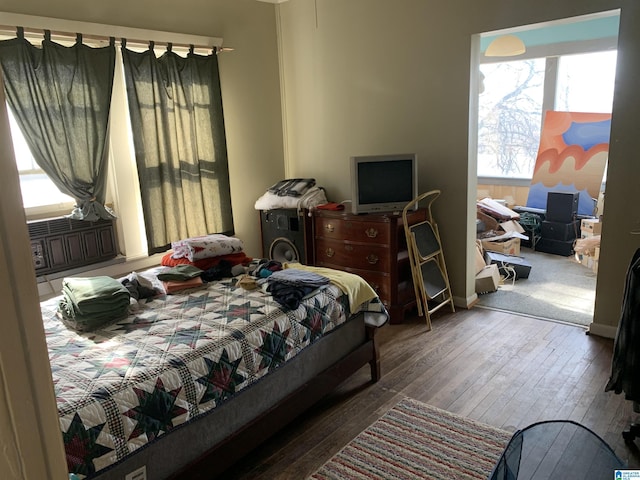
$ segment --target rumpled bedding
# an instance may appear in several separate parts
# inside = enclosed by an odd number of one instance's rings
[[[315,273],[297,269],[290,269],[286,270],[279,270],[271,273],[267,278],[267,286],[266,291],[272,294],[275,300],[286,308],[291,309],[297,308],[301,300],[319,287],[329,283],[329,279],[321,275]]]
[[[377,297],[375,290],[359,276],[349,272],[341,271],[324,267],[309,266],[298,263],[285,263],[282,268],[287,269],[301,270],[314,273],[323,276],[327,278],[336,285],[349,297],[351,310],[356,310],[359,305]]]
[[[56,315],[58,298],[43,302],[41,307],[61,428],[69,471],[83,478],[88,478],[183,425],[194,421],[235,396],[327,334],[337,329],[352,314],[361,310],[387,314],[385,308],[376,298],[351,311],[348,299],[336,285],[327,284],[302,301],[296,310],[284,310],[271,296],[260,289],[246,290],[237,286],[235,277],[207,284],[200,289],[177,295],[161,295],[138,302],[138,310],[121,320],[90,333],[80,333],[67,328]]]

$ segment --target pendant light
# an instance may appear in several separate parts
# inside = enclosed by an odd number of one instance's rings
[[[490,57],[502,57],[519,55],[525,53],[526,49],[522,40],[518,37],[514,35],[502,35],[497,37],[490,43],[485,52],[485,56]]]

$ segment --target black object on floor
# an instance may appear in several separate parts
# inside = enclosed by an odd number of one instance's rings
[[[546,220],[541,223],[541,237],[547,239],[564,241],[571,240],[578,238],[580,231],[580,219],[569,223],[548,221]]]
[[[560,240],[555,240],[543,237],[536,243],[535,250],[547,253],[564,256],[571,256],[574,252],[573,248],[574,240],[568,240],[564,241]]]
[[[576,217],[578,209],[579,196],[579,192],[548,192],[547,197],[546,216],[545,220],[550,221],[568,223],[573,221]]]
[[[544,479],[544,480],[561,478],[565,480],[602,479],[619,478],[614,476],[614,472],[627,467],[604,440],[588,428],[575,422],[567,420],[554,420],[535,423],[515,433],[494,468],[490,480]]]
[[[532,267],[530,263],[522,257],[510,255],[501,254],[497,252],[485,251],[485,262],[488,264],[497,264],[502,276],[507,278],[511,278],[514,276],[508,269],[513,269],[516,279],[528,278]]]

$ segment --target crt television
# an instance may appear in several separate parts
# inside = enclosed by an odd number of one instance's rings
[[[417,175],[417,154],[397,154],[391,155],[351,156],[351,198],[352,210],[354,214],[401,211],[408,203],[418,196]]]

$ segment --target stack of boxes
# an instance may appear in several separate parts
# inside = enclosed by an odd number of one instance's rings
[[[594,247],[582,253],[579,257],[581,264],[590,269],[596,274],[598,269],[599,254],[600,248],[599,243],[599,239],[595,238],[601,235],[602,222],[598,219],[583,219],[581,222],[581,239],[592,239]]]
[[[501,204],[500,201],[486,198],[478,202],[477,219],[477,238],[481,240],[482,248],[487,251],[492,251],[507,255],[520,255],[520,238],[527,238],[524,234],[524,230],[516,220],[519,216],[516,212]]]

